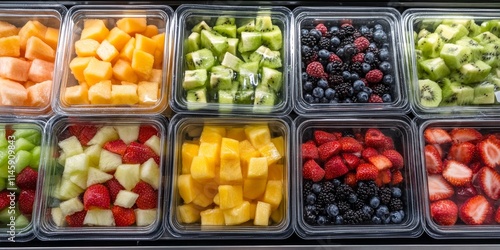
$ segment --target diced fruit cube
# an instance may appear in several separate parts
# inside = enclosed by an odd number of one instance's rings
[[[96,51],[97,56],[103,61],[108,62],[110,62],[114,60],[119,54],[118,50],[109,42],[106,40],[102,41]]]
[[[185,205],[178,206],[177,210],[181,222],[186,223],[194,223],[199,221],[201,217],[200,216],[200,212],[197,207],[193,204],[183,204]]]
[[[79,82],[85,82],[84,70],[86,69],[92,57],[76,57],[71,60],[71,61],[69,65],[71,72],[77,80]]]
[[[243,198],[251,200],[256,199],[260,197],[265,193],[267,185],[267,179],[245,179],[243,182]]]
[[[214,166],[219,165],[220,159],[220,144],[218,144],[202,142],[199,147],[198,155],[201,156],[205,156],[207,161],[209,162],[210,166]]]
[[[219,199],[219,205],[221,209],[229,209],[240,205],[243,201],[243,189],[241,185],[220,185],[218,189]]]
[[[192,204],[196,205],[202,208],[208,207],[208,206],[212,204],[213,197],[209,197],[203,192],[202,191],[192,202]]]
[[[68,138],[59,142],[58,145],[63,151],[66,155],[66,157],[70,157],[75,155],[83,153],[83,148],[80,142],[77,138],[76,136],[72,136]]]
[[[16,35],[5,37],[0,38],[0,56],[20,57],[20,37]]]
[[[157,103],[159,94],[159,82],[153,81],[142,81],[138,83],[138,88],[137,90],[139,98],[139,103],[142,104],[152,104],[150,105]]]
[[[98,165],[101,170],[105,172],[111,172],[115,171],[118,166],[122,164],[122,158],[120,155],[116,154],[104,149],[103,148],[100,154],[99,161]],[[102,147],[99,145],[95,145],[100,148]]]
[[[111,102],[111,85],[112,87],[111,81],[107,80],[106,80],[95,83],[97,84],[91,86],[88,91],[88,98],[91,104],[110,104]]]
[[[279,161],[282,157],[282,156],[276,146],[271,142],[268,143],[258,149],[262,156],[266,158],[267,160],[268,165],[271,165]]]
[[[268,177],[268,169],[267,158],[263,157],[255,157],[250,159],[248,167],[247,178],[250,179],[267,179]]]
[[[75,86],[67,87],[65,92],[64,95],[65,102],[69,105],[89,104],[88,95],[88,87],[85,85],[77,85]]]
[[[254,225],[264,226],[268,226],[269,224],[269,220],[271,213],[271,205],[267,203],[259,201],[257,203],[255,214]]]
[[[119,58],[127,61],[132,63],[133,53],[135,49],[135,39],[133,36],[125,45],[121,51],[119,57]]]
[[[131,38],[131,36],[124,31],[117,27],[113,27],[115,28],[111,29],[106,38],[106,42],[107,41],[111,44],[119,51],[123,50],[122,49],[125,45]]]
[[[225,225],[224,215],[223,211],[220,208],[216,207],[212,209],[207,209],[201,212],[200,211],[201,221],[201,225],[204,226],[212,226]]]
[[[83,204],[78,197],[75,197],[68,200],[64,201],[60,203],[60,208],[63,216],[71,215],[72,214],[76,212],[82,211],[84,209],[84,205]]]
[[[240,142],[246,139],[246,134],[245,136],[244,128],[240,127],[235,127],[233,128],[228,128],[227,131],[226,137],[236,140]]]
[[[137,85],[133,84],[131,85],[112,85],[111,96],[112,104],[120,104],[131,105],[135,104],[139,102],[139,98],[137,94]]]
[[[97,52],[98,47],[99,49],[100,44],[99,42],[93,39],[82,39],[75,42],[75,52],[78,58],[79,57],[92,57],[96,56]]]
[[[118,166],[114,174],[115,177],[122,186],[127,190],[132,190],[140,180],[140,165],[138,164],[123,164]]]
[[[221,144],[222,139],[222,135],[214,131],[209,131],[203,130],[200,137],[200,142],[204,143],[208,143]]]
[[[81,33],[80,39],[86,39],[88,38],[93,39],[99,42],[99,43],[103,41],[108,35],[109,34],[109,30],[106,26],[103,20],[91,19],[87,19],[89,20],[85,20],[84,27]]]
[[[89,167],[87,175],[87,181],[86,185],[87,187],[95,184],[103,183],[113,178],[113,176],[102,171],[98,169],[93,167]]]
[[[28,95],[27,91],[24,86],[16,82],[5,79],[0,79],[0,102],[2,105],[11,106],[23,106],[28,97]]]
[[[265,202],[271,204],[273,210],[277,208],[281,202],[283,198],[283,190],[282,192],[283,185],[282,181],[273,180],[269,180],[271,181],[268,181],[266,189],[263,200]]]
[[[221,152],[220,154],[221,160],[226,159],[226,160],[233,159],[238,159],[239,161],[239,142],[236,140],[228,138],[222,138],[221,141]],[[203,137],[203,132],[202,135]]]
[[[228,225],[238,225],[250,220],[250,204],[248,201],[244,201],[239,205],[232,208],[223,210],[225,224]]]
[[[47,61],[54,61],[55,57],[55,50],[47,44],[41,39],[37,37],[30,37],[27,41],[25,53],[25,57],[30,60],[39,59]]]
[[[65,217],[62,212],[60,208],[58,207],[54,207],[56,208],[51,208],[51,217],[53,221],[56,225],[56,226],[61,227],[66,225]]]
[[[181,155],[182,161],[182,174],[189,174],[190,172],[191,164],[194,157],[198,155],[199,145],[191,143],[185,142],[182,145],[181,151],[182,157]]]
[[[84,151],[84,153],[87,154],[91,166],[95,167],[99,167],[100,158],[102,150],[101,146],[97,145],[91,145],[93,146],[87,147]]]
[[[18,28],[14,25],[8,22],[2,21],[0,21],[0,37],[6,37],[13,36],[18,34]]]
[[[147,22],[146,18],[122,18],[116,22],[116,26],[120,29],[131,35],[136,33],[140,33],[145,31],[147,26]]]
[[[97,144],[103,146],[106,142],[113,141],[119,139],[119,136],[115,129],[111,126],[104,126],[99,129],[95,135],[88,143],[88,145],[93,145]]]
[[[136,225],[139,226],[146,226],[150,225],[156,220],[157,214],[157,209],[134,209],[136,220]]]
[[[140,168],[140,179],[145,182],[151,185],[154,189],[158,189],[159,187],[159,183],[160,177],[161,175],[160,170],[158,165],[153,158],[150,158],[150,159],[143,163]]]
[[[0,57],[0,75],[1,77],[20,82],[29,80],[28,79],[28,75],[29,71],[31,65],[30,62],[19,58],[9,57]]]
[[[45,36],[43,40],[53,49],[56,50],[58,42],[59,36],[59,29],[48,27],[45,33]]]
[[[124,208],[131,208],[135,203],[139,195],[133,192],[124,190],[120,190],[117,195],[114,204],[116,206],[120,206]]]
[[[34,59],[31,64],[30,68],[28,72],[28,79],[34,82],[39,83],[53,79],[54,65],[54,63],[38,59]]]
[[[47,27],[38,21],[32,21],[30,20],[20,29],[18,34],[20,37],[21,45],[21,49],[24,50],[26,49],[27,41],[32,37],[36,37],[40,39],[43,39],[47,30]]]
[[[270,131],[267,125],[249,125],[245,127],[245,133],[248,139],[252,144],[255,148],[259,149],[267,144],[271,141]]]
[[[83,224],[89,226],[114,226],[115,224],[114,217],[112,211],[108,209],[92,209],[88,210],[84,220]]]
[[[109,80],[111,79],[113,74],[112,70],[112,66],[110,62],[104,62],[94,58],[92,58],[83,72],[84,74],[85,82],[91,86],[103,80]]]
[[[203,192],[202,191],[202,186],[194,180],[190,174],[183,174],[178,177],[177,184],[178,189],[181,197],[185,203],[189,203],[193,201],[199,193]]]
[[[193,179],[199,182],[206,182],[214,178],[215,176],[215,164],[204,156],[195,156],[194,158],[193,156],[190,172]]]
[[[141,50],[152,55],[154,55],[154,53],[156,49],[157,44],[156,41],[146,36],[140,34],[136,34],[135,39],[136,37],[136,40],[135,49],[140,50]]]
[[[161,156],[162,151],[161,146],[161,140],[158,136],[154,135],[153,135],[145,142],[144,143],[145,146],[147,146],[153,150],[156,155]]]
[[[134,70],[138,76],[142,77],[144,79],[148,79],[151,74],[153,67],[154,60],[154,56],[144,51],[140,50],[134,50],[131,62],[131,66]]]

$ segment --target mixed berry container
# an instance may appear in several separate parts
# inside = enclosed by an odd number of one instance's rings
[[[294,188],[294,207],[295,231],[303,239],[369,238],[382,237],[416,238],[422,234],[420,207],[418,200],[418,187],[419,169],[415,165],[413,124],[406,116],[368,119],[346,119],[306,118],[300,117],[295,120],[294,144],[297,145],[294,160],[296,167],[293,174]]]
[[[295,77],[297,83],[294,98],[295,111],[300,115],[309,116],[319,115],[325,112],[334,112],[342,115],[348,112],[362,112],[369,110],[378,113],[405,113],[409,110],[405,84],[403,80],[403,67],[401,43],[400,14],[396,9],[388,8],[324,7],[320,8],[312,7],[296,7],[293,12],[297,21],[294,30],[294,43],[296,52],[294,59],[297,66]]]
[[[45,147],[43,154],[43,167],[40,174],[42,181],[38,182],[36,224],[35,229],[37,238],[44,241],[85,239],[102,240],[155,240],[163,234],[162,220],[164,191],[167,181],[163,172],[168,169],[167,122],[163,116],[152,116],[147,118],[135,117],[110,117],[94,116],[78,117],[56,116],[50,119],[44,131]]]

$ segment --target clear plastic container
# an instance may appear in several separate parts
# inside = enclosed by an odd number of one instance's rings
[[[486,26],[486,21],[499,19],[498,12],[493,9],[427,9],[408,9],[403,14],[404,43],[406,68],[405,77],[408,84],[411,108],[416,115],[423,118],[440,117],[484,115],[493,114],[498,110],[499,99],[497,81],[498,77],[495,57],[489,55],[490,47],[495,47],[494,43],[487,42],[480,44],[472,38],[485,31],[490,31],[491,26]],[[439,37],[440,45],[432,50],[432,45],[438,43],[430,42],[431,47],[423,47],[422,44],[430,39],[425,40],[424,36],[435,31],[441,23],[445,25],[437,31],[454,23],[461,26],[455,29],[465,31],[454,34],[450,33],[450,43],[466,47],[459,47],[459,55],[465,55],[465,63],[460,62],[456,64],[453,60],[444,63],[446,68],[445,70],[442,62],[435,54],[445,46],[444,38],[431,34],[431,40]],[[428,83],[418,80],[431,80],[432,89],[437,88],[434,83],[438,83],[440,90],[432,90],[441,92],[441,98],[435,99],[430,95],[426,95],[428,103],[423,104],[420,92],[419,82],[428,87]],[[439,67],[441,73],[431,74],[419,62],[436,58],[435,67]],[[479,75],[470,74],[469,66],[477,66],[478,59],[482,61],[480,70],[484,72],[489,68],[489,74],[484,78]],[[485,89],[474,89],[483,84]],[[475,98],[473,92],[484,98]],[[445,45],[451,49],[457,48],[456,46]],[[467,73],[466,81],[462,76],[466,76],[460,72]],[[425,29],[430,32],[421,31]],[[461,29],[467,26],[466,30]],[[445,53],[445,58],[449,55]],[[458,98],[463,99],[458,102]]]
[[[2,33],[2,45],[3,49],[1,53],[5,67],[0,75],[3,79],[0,94],[3,98],[0,102],[0,114],[32,116],[49,116],[52,112],[51,103],[53,99],[53,92],[57,85],[58,72],[54,66],[58,44],[61,44],[62,37],[61,26],[67,10],[62,4],[20,4],[0,4],[0,20],[5,33]],[[45,52],[35,51],[38,47],[43,47]],[[28,48],[28,53],[23,52]]]
[[[175,13],[176,17],[175,40],[173,55],[175,66],[172,82],[171,106],[173,110],[179,113],[233,113],[253,115],[285,115],[292,111],[293,72],[295,68],[292,62],[293,55],[291,35],[293,28],[292,13],[287,7],[273,6],[239,6],[199,5],[185,4],[177,8]],[[219,60],[215,59],[214,65],[225,65],[229,70],[223,68],[220,79],[213,73],[214,69],[210,68],[209,73],[205,74],[202,68],[200,75],[208,75],[205,83],[185,84],[187,70],[195,69],[196,67],[188,67],[187,53],[197,49],[203,49],[201,41],[198,48],[193,45],[189,45],[189,37],[194,29],[211,29],[215,27],[219,17],[228,18],[228,23],[235,23],[239,29],[244,25],[257,21],[257,17],[270,16],[274,31],[268,32],[248,33],[248,37],[261,37],[261,34],[276,32],[278,27],[281,32],[281,36],[278,40],[267,34],[264,47],[252,48],[257,46],[246,39],[243,55],[234,41],[243,47],[242,39],[231,41],[224,53],[223,44],[220,50],[215,50],[219,55],[211,52],[203,54],[203,56],[215,55]],[[239,69],[239,65],[245,62],[243,58],[250,62],[250,53],[254,54],[254,64],[245,64],[244,71]],[[254,65],[263,56],[274,59],[267,63],[260,60],[259,65]],[[205,28],[196,27],[202,21],[206,22]],[[211,60],[205,60],[210,64],[197,67],[205,68],[212,65]],[[263,18],[262,25],[269,25],[268,19]],[[281,66],[275,61],[278,54]],[[249,26],[248,30],[256,30],[254,26]],[[235,36],[240,39],[240,29]],[[272,42],[282,39],[282,44]],[[197,35],[193,35],[191,40],[195,41]],[[205,41],[205,33],[202,38],[198,38]],[[222,60],[228,55],[227,61]],[[220,24],[225,20],[219,19]],[[264,82],[263,78],[270,79]],[[215,89],[211,86],[219,86]],[[234,56],[240,58],[235,60]],[[195,102],[193,98],[200,101]]]
[[[403,76],[403,67],[401,41],[400,20],[401,16],[395,8],[337,7],[296,7],[293,12],[297,21],[294,28],[295,62],[296,68],[294,77],[297,83],[294,93],[295,111],[301,115],[308,116],[320,115],[326,112],[335,112],[342,116],[346,112],[360,112],[371,111],[370,116],[374,113],[406,113],[409,109],[406,88]],[[351,55],[343,53],[347,47],[351,47],[356,38],[352,41],[342,37],[345,31],[351,32],[349,28],[341,28],[345,24],[351,24],[365,39],[360,39],[367,43],[356,48]],[[324,35],[317,35],[325,38],[321,40],[307,39],[302,34],[304,30],[310,31],[320,24],[324,24],[326,30]],[[306,70],[308,66],[314,64],[322,66],[323,76],[319,74],[312,76]],[[376,28],[381,28],[385,34],[375,40],[369,37],[376,33]],[[383,47],[387,47],[380,59],[378,51],[381,51]],[[375,49],[363,47],[371,43],[375,45]],[[371,79],[363,83],[354,83],[360,79]],[[323,57],[319,57],[321,49],[326,49],[328,53],[322,52]],[[313,53],[313,46],[319,46],[317,53]],[[351,62],[355,55],[358,59],[356,64]],[[374,91],[381,98],[371,97]],[[370,51],[374,57],[365,57]],[[343,76],[343,71],[349,71],[349,75]],[[312,92],[318,87],[317,94]],[[391,95],[384,98],[384,93]],[[378,73],[377,69],[385,69]],[[355,73],[359,76],[350,76]]]
[[[170,191],[169,209],[165,211],[166,226],[173,237],[180,239],[205,239],[217,237],[228,239],[284,239],[292,234],[290,183],[290,131],[291,119],[266,118],[226,117],[204,116],[195,118],[184,115],[176,115],[171,124],[171,140],[174,141],[173,152],[172,185]],[[257,140],[249,140],[244,129],[262,134],[258,152],[253,145]],[[250,164],[253,158],[261,160],[259,167],[266,165],[265,171],[255,174],[255,163]],[[228,156],[229,145],[237,145],[239,154],[232,158]],[[219,145],[219,157],[208,154],[210,145]],[[227,172],[231,161],[236,159],[235,172]],[[204,166],[213,166],[215,170],[200,171],[197,167]],[[215,174],[202,179],[198,174],[211,172]],[[188,155],[196,156],[190,163]],[[220,163],[214,162],[210,159],[220,159]],[[267,151],[278,153],[274,154],[263,153]],[[275,147],[268,147],[271,143]]]
[[[59,114],[72,114],[85,112],[115,114],[158,114],[164,111],[168,105],[168,99],[170,66],[170,45],[171,37],[170,28],[174,11],[168,6],[162,5],[112,5],[76,5],[69,9],[64,25],[65,47],[61,50],[58,59],[60,72],[59,85],[52,105]],[[85,24],[89,27],[86,31]]]
[[[372,238],[381,237],[416,238],[422,234],[420,208],[417,198],[417,178],[419,178],[419,169],[415,167],[413,123],[406,117],[394,117],[366,119],[341,119],[309,118],[299,117],[295,120],[294,155],[293,161],[296,166],[293,174],[294,188],[293,202],[295,225],[295,231],[302,239]],[[313,166],[314,161],[316,166],[325,170],[323,175],[319,175],[313,178],[308,177],[304,178],[304,166]],[[377,162],[387,162],[390,156],[384,152],[392,147],[402,156],[398,163],[392,160],[381,165]],[[393,147],[385,140],[375,148],[376,138],[391,138]],[[316,145],[325,145],[316,147],[320,156],[311,153]],[[379,171],[369,171],[359,170],[373,168],[371,162]],[[329,148],[333,149],[337,148],[336,153],[327,154]],[[399,188],[399,195],[392,191],[394,187]],[[356,173],[359,172],[371,173],[364,175]],[[372,149],[376,153],[367,153]],[[399,213],[398,219],[393,213]],[[333,141],[327,145],[322,143]],[[359,213],[364,213],[360,218]],[[313,172],[322,173],[316,170]],[[325,212],[321,212],[322,207]]]
[[[417,120],[418,130],[417,140],[418,144],[418,157],[417,162],[421,167],[420,200],[422,207],[425,231],[430,236],[437,239],[456,238],[497,238],[500,227],[498,220],[494,221],[495,215],[498,219],[498,210],[499,200],[483,189],[482,184],[486,187],[498,185],[498,167],[489,167],[483,164],[483,151],[488,142],[497,140],[499,129],[499,120],[491,118],[469,118],[465,119],[449,118]],[[455,186],[461,182],[450,182],[451,165],[462,166],[466,171],[461,172],[462,176],[471,178],[464,182],[462,187]],[[481,207],[492,207],[492,214],[484,221],[478,219],[478,224],[471,224],[467,214],[473,214],[481,219],[483,213]],[[429,190],[429,184],[431,180],[436,183],[445,183],[442,187],[447,186],[451,192],[443,192],[441,197],[433,195],[434,190]],[[444,212],[454,218],[452,209],[441,211],[437,208],[440,204],[444,207],[452,207],[451,203],[455,204],[458,215],[455,220],[437,217],[433,216]],[[442,162],[441,173],[434,167],[439,165],[428,165],[427,158],[434,159],[433,152],[435,148],[441,157],[440,162]],[[439,143],[433,143],[426,134],[433,134],[441,129],[447,132],[438,138],[444,139]],[[475,146],[476,152],[472,159],[468,157],[468,151],[463,149],[471,145]],[[494,147],[490,147],[490,153],[494,154]],[[467,143],[467,137],[460,137],[466,134],[470,135]],[[441,184],[434,185],[438,188]],[[497,147],[499,144],[491,144]],[[488,176],[492,178],[490,183]],[[484,198],[476,198],[480,195]],[[465,204],[477,204],[471,206]],[[457,155],[457,151],[462,151]]]
[[[34,236],[33,232],[34,224],[33,216],[37,209],[35,195],[37,182],[40,178],[37,173],[39,168],[41,148],[43,144],[42,139],[43,130],[45,123],[40,121],[25,119],[14,119],[7,117],[0,117],[0,181],[2,190],[1,195],[7,195],[10,199],[10,203],[5,207],[0,210],[1,230],[1,242],[24,242],[32,240]],[[29,204],[33,204],[32,209]]]
[[[50,119],[45,129],[46,149],[43,153],[43,167],[41,174],[43,181],[39,182],[37,195],[38,207],[36,218],[35,234],[41,240],[49,241],[56,240],[155,240],[163,234],[162,222],[164,189],[168,182],[164,177],[163,172],[168,169],[167,120],[161,116],[153,116],[145,118],[135,117],[108,117],[96,116],[76,117],[56,116]]]

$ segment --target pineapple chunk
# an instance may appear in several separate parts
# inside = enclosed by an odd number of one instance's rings
[[[264,196],[263,201],[270,204],[273,210],[277,208],[280,204],[282,200],[283,196],[283,194],[282,190],[283,186],[282,181],[273,180],[269,180],[267,184],[266,190]]]
[[[212,143],[217,144],[221,144],[222,138],[222,137],[220,134],[213,131],[206,131],[204,130],[201,134],[200,138],[200,142]]]
[[[250,179],[262,179],[267,180],[268,176],[268,169],[267,158],[263,157],[252,157],[254,158],[250,158],[248,169],[247,178]]]
[[[243,189],[241,185],[220,185],[218,188],[219,201],[219,205],[221,209],[229,209],[240,205],[243,201]]]
[[[250,200],[259,198],[260,197],[265,193],[267,184],[267,180],[265,179],[245,179],[243,183],[243,197]]]
[[[189,203],[191,202],[202,192],[203,188],[200,184],[195,181],[190,174],[183,174],[178,177],[177,184],[178,189],[181,197],[185,203]]]
[[[204,226],[210,226],[225,225],[224,217],[224,213],[223,212],[220,208],[216,207],[214,208],[205,210],[200,213],[201,219],[201,225]]]
[[[269,224],[269,220],[271,213],[271,205],[267,203],[259,201],[257,203],[255,214],[254,225],[263,226],[268,226]]]
[[[271,180],[283,180],[284,172],[284,165],[280,164],[275,164],[268,167],[268,179]]]
[[[199,148],[198,155],[201,156],[205,156],[209,162],[210,165],[214,166],[219,165],[220,159],[220,144],[201,142]]]
[[[208,125],[204,125],[202,133],[203,132],[213,132],[217,133],[222,136],[220,137],[225,137],[226,135],[226,128],[221,126]]]
[[[248,201],[244,201],[238,206],[228,209],[223,210],[225,224],[228,225],[237,225],[241,224],[250,220],[250,204]]]
[[[270,142],[265,145],[259,148],[258,150],[261,154],[263,157],[267,158],[267,161],[268,165],[271,165],[278,162],[282,157],[278,150],[272,142]]]
[[[203,208],[207,207],[212,204],[213,198],[211,198],[206,195],[205,196],[205,192],[201,192],[192,202],[194,204],[198,206]]]
[[[213,199],[213,203],[218,206],[220,205],[220,197],[218,192],[214,197]]]
[[[182,165],[182,174],[190,174],[190,170],[192,161],[194,157],[198,155],[199,145],[191,143],[185,142],[182,145],[181,151]]]
[[[266,125],[247,125],[245,128],[245,133],[248,139],[254,147],[258,149],[266,145],[270,142],[271,142],[271,137],[269,127]]]
[[[240,164],[240,160],[238,159],[221,159],[220,169],[219,172],[220,182],[223,184],[234,184],[241,183],[243,179],[243,176],[241,170]]]
[[[278,223],[282,221],[283,219],[283,203],[281,203],[279,207],[273,211],[272,212],[270,218],[276,223]]]
[[[255,215],[256,211],[257,202],[253,201],[254,202],[250,202],[250,218],[251,220],[255,219]]]
[[[207,182],[211,180],[215,177],[215,165],[204,156],[194,156],[192,162],[190,172],[193,179],[199,182]]]
[[[271,141],[274,145],[278,151],[281,156],[283,156],[285,155],[284,152],[285,151],[284,146],[285,148],[284,140],[283,136],[278,136],[280,137],[275,137],[271,139]]]
[[[221,150],[220,157],[221,155],[221,160],[230,160],[235,159],[239,161],[240,157],[239,150],[239,142],[236,140],[224,137],[221,141]],[[202,132],[202,136],[203,138],[203,134]]]
[[[260,153],[256,150],[248,140],[244,140],[239,143],[239,148],[241,164],[242,173],[244,178],[248,177],[247,176],[248,171],[248,167],[250,159],[256,157],[260,157]]]
[[[182,223],[194,223],[199,221],[200,219],[200,212],[197,207],[193,204],[185,204],[177,207],[179,208],[177,208],[179,218]]]
[[[232,128],[228,128],[227,131],[226,137],[236,140],[242,142],[240,141],[246,140],[246,136],[243,127],[236,127]]]

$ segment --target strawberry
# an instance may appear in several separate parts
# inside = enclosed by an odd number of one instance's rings
[[[138,140],[140,143],[144,143],[148,140],[154,135],[157,135],[158,137],[158,131],[154,126],[148,125],[141,125],[139,131]]]
[[[472,225],[480,225],[484,223],[493,213],[493,207],[484,196],[480,195],[475,196],[470,198],[460,207],[459,213],[459,217],[465,224]]]
[[[2,210],[10,205],[10,198],[9,196],[10,192],[6,190],[0,192],[0,210]]]
[[[136,204],[137,208],[142,209],[152,209],[157,207],[158,195],[157,191],[150,185],[143,181],[141,181],[132,189],[132,193],[133,192],[139,195],[139,196],[136,201]]]
[[[116,154],[122,155],[122,156],[124,155],[127,148],[127,145],[123,140],[119,139],[118,140],[110,141],[105,143],[103,147],[105,149]]]
[[[83,211],[76,212],[71,215],[67,215],[65,219],[69,227],[79,227],[83,226],[84,219],[85,219],[87,211],[85,210],[81,210]]]
[[[103,184],[108,188],[110,196],[110,202],[113,203],[114,203],[117,195],[121,190],[125,190],[125,189],[114,177]]]
[[[33,210],[33,206],[35,198],[35,190],[27,189],[29,190],[22,190],[19,196],[18,203],[19,209],[23,214],[27,215],[31,215]]]
[[[91,125],[85,125],[87,126],[83,126],[82,130],[81,130],[79,135],[77,137],[82,145],[87,147],[87,143],[94,137],[98,130],[99,129],[95,126]]]
[[[351,170],[355,169],[360,163],[360,158],[357,156],[351,153],[342,153],[342,155],[341,155],[347,167]]]
[[[424,137],[426,142],[432,144],[443,144],[448,143],[452,141],[452,139],[448,133],[443,129],[439,128],[427,128],[424,132]]]
[[[327,161],[324,166],[325,172],[325,180],[329,180],[345,175],[349,170],[345,164],[344,163],[341,157],[337,155],[338,156],[334,156]]]
[[[363,145],[358,141],[354,138],[350,137],[343,137],[339,139],[339,141],[342,147],[342,152],[350,153],[361,152],[363,149]]]
[[[391,185],[397,185],[403,182],[404,178],[402,172],[399,170],[395,170],[397,171],[392,172],[391,183]]]
[[[314,133],[314,139],[317,145],[322,145],[322,144],[327,142],[334,141],[338,140],[337,136],[331,133],[329,133],[325,131],[319,130],[315,130]]]
[[[489,167],[494,168],[499,165],[500,165],[500,144],[496,142],[498,140],[497,139],[493,137],[489,137],[485,140],[484,140],[477,144],[477,148],[481,160],[485,165]]]
[[[438,174],[442,172],[443,170],[443,163],[439,154],[438,150],[432,145],[426,145],[424,150],[425,158],[425,164],[427,172],[427,173],[432,174]]]
[[[110,197],[109,190],[104,185],[100,184],[94,184],[87,188],[84,194],[83,199],[83,203],[86,210],[90,209],[95,208],[109,209],[110,203]]]
[[[488,167],[484,167],[477,173],[477,177],[479,181],[479,185],[484,194],[490,198],[494,200],[500,199],[500,174],[493,169],[492,169]]]
[[[338,154],[340,152],[341,148],[341,144],[337,141],[332,141],[324,143],[318,147],[319,157],[322,161],[326,161],[327,160],[334,155]]]
[[[428,144],[432,146],[437,150],[439,158],[443,159],[444,155],[445,155],[442,145],[438,144]]]
[[[358,184],[357,183],[356,174],[352,172],[350,172],[346,174],[344,178],[344,183],[349,186],[354,187]]]
[[[382,152],[386,150],[394,150],[395,148],[393,139],[391,137],[385,136],[383,140],[384,141],[384,145],[378,149],[382,151]]]
[[[443,176],[448,182],[449,183],[454,186],[463,186],[471,183],[472,178],[473,174],[471,169],[466,165],[460,162],[452,160],[449,160],[445,162],[444,169],[442,174]]]
[[[302,159],[304,160],[315,159],[319,159],[319,156],[318,149],[315,144],[314,142],[312,143],[303,143],[301,147],[302,147]]]
[[[483,166],[481,162],[473,162],[469,164],[469,168],[471,168],[474,175],[475,174],[483,167]]]
[[[378,176],[378,168],[373,165],[369,163],[361,163],[356,169],[356,179],[359,180],[376,180]]]
[[[133,209],[131,208],[125,208],[118,206],[113,206],[112,211],[114,219],[116,226],[130,226],[134,224],[135,222],[135,214]]]
[[[26,167],[17,175],[16,180],[16,184],[19,188],[24,189],[36,189],[37,184],[38,172],[33,169],[30,167]]]
[[[441,175],[437,174],[431,174],[433,175],[428,175],[427,177],[429,196],[430,201],[435,201],[443,199],[447,199],[453,196],[454,194],[454,190],[453,188]]]
[[[500,224],[500,206],[499,206],[496,211],[495,214],[495,218],[494,216],[495,222]]]
[[[374,165],[380,170],[388,169],[392,167],[393,166],[392,163],[386,156],[382,155],[378,155],[367,158],[369,159],[367,160]]]
[[[474,143],[478,141],[482,138],[482,134],[478,131],[476,129],[470,128],[455,128],[450,131],[450,135],[454,143],[470,142]]]
[[[390,170],[388,169],[384,169],[386,170],[380,170],[376,179],[375,178],[375,183],[380,187],[386,184],[387,184],[391,183],[392,179],[392,174]]]
[[[473,159],[475,155],[476,148],[475,145],[469,142],[462,142],[460,143],[456,143],[451,146],[448,152],[447,158],[453,160],[455,160],[461,162],[465,164],[469,164]]]
[[[153,158],[156,162],[157,164],[161,163],[158,161],[160,161],[159,157],[152,149],[145,145],[140,143],[135,142],[131,142],[128,146],[123,157],[123,163],[128,164],[141,164],[147,161],[148,159]]]
[[[367,161],[370,157],[378,155],[379,153],[375,148],[369,147],[367,148],[365,148],[361,153],[362,158]]]
[[[69,131],[71,135],[78,137],[79,136],[81,132],[84,127],[85,126],[79,125],[72,125],[68,127],[68,131]]]
[[[368,129],[365,134],[365,146],[370,147],[378,148],[384,146],[385,142],[385,136],[379,129],[375,129],[371,128],[372,129]]]
[[[430,205],[430,211],[432,219],[438,224],[441,225],[447,225],[445,226],[453,225],[455,224],[458,218],[458,207],[453,201],[449,200],[438,200],[440,201],[432,202]]]
[[[459,187],[456,187],[455,191],[457,199],[460,201],[464,201],[473,196],[477,195],[477,192],[475,187],[471,184],[467,184],[467,185]]]
[[[317,182],[322,180],[325,174],[325,171],[313,160],[308,160],[308,161],[304,163],[303,168],[302,174],[304,179],[313,180],[311,181]]]
[[[404,160],[402,155],[397,151],[392,149],[388,150],[386,150],[382,152],[382,156],[383,155],[388,158],[391,162],[393,167],[398,169],[403,168],[404,164]]]

